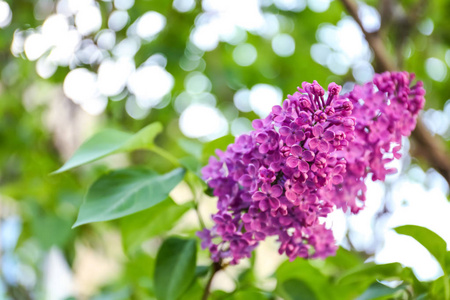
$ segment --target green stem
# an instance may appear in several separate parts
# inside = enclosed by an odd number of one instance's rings
[[[194,207],[196,211],[200,225],[202,229],[205,229],[206,227],[200,212],[198,203],[199,204],[196,188],[188,179],[187,181],[186,181],[193,195],[194,201]],[[188,172],[190,172],[189,170]]]
[[[170,162],[176,167],[180,167],[181,165],[178,159],[174,156],[164,149],[159,147],[160,146],[153,145],[150,149],[150,150],[164,158]],[[200,225],[202,229],[206,228],[205,224],[199,210],[198,203],[198,199],[195,186],[194,186],[190,180],[185,180],[188,185],[193,195],[194,199],[194,207],[196,211],[199,221]],[[191,171],[187,170],[188,173],[192,173]],[[195,174],[191,174],[194,175],[195,177]]]
[[[177,158],[164,149],[159,147],[160,146],[153,145],[149,150],[159,155],[164,158],[170,162],[176,167],[180,167],[181,165]]]
[[[450,288],[449,275],[448,277],[447,272],[444,271],[444,289],[445,299],[450,300]]]

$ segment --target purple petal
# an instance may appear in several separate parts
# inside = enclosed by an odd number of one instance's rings
[[[274,114],[280,114],[282,111],[282,107],[278,105],[274,105],[276,106],[273,106],[272,111]]]
[[[311,194],[307,196],[307,201],[312,204],[314,204],[318,201],[318,197],[314,194]]]
[[[309,141],[309,145],[311,149],[316,149],[318,145],[319,141],[319,139],[317,138],[313,138]]]
[[[342,172],[344,168],[343,165],[339,164],[337,165],[333,168],[333,174],[338,174]]]
[[[290,217],[284,216],[286,217],[280,217],[279,220],[281,225],[284,226],[289,226],[292,222],[292,218]]]
[[[249,213],[245,213],[244,215],[243,213],[242,220],[244,223],[248,223],[252,222],[253,219]]]
[[[260,229],[261,231],[261,222],[258,220],[254,220],[251,225],[253,230],[259,231]]]
[[[304,150],[306,151],[303,151],[302,156],[304,160],[309,162],[314,160],[315,155],[314,152],[308,150]]]
[[[295,157],[291,156],[289,156],[286,161],[286,163],[289,167],[293,168],[297,167],[298,163],[299,163],[299,159]]]
[[[291,147],[291,154],[296,157],[302,156],[301,155],[303,151],[301,147],[297,145],[295,145]]]
[[[266,133],[262,132],[260,133],[258,133],[256,137],[256,142],[260,143],[264,143],[268,138],[268,135]]]
[[[253,128],[257,130],[263,128],[264,126],[263,121],[259,119],[255,119],[257,120],[253,120],[252,123]]]
[[[317,125],[312,128],[312,132],[315,137],[319,137],[322,134],[324,130],[322,126],[321,125]]]
[[[333,140],[335,137],[335,133],[333,131],[329,130],[328,130],[324,132],[323,136],[322,136],[324,140],[329,141]]]
[[[291,129],[290,128],[286,126],[282,126],[279,130],[280,135],[282,136],[286,136],[290,134],[291,133]]]
[[[282,192],[283,192],[283,188],[279,185],[277,184],[273,186],[272,186],[270,190],[270,195],[273,197],[277,197],[281,196]]]
[[[280,206],[280,201],[276,198],[272,197],[268,197],[269,201],[270,207],[274,210],[278,209]]]
[[[266,237],[266,235],[264,233],[260,232],[255,232],[254,235],[256,240],[261,241],[265,239]]]
[[[297,198],[297,194],[292,190],[288,190],[287,192],[286,190],[285,196],[286,194],[286,198],[292,202],[294,202]]]
[[[259,201],[267,198],[267,195],[265,193],[258,191],[253,194],[252,199],[255,201]]]
[[[304,140],[306,136],[304,132],[302,131],[298,131],[296,134],[296,136],[299,141],[303,141]]]
[[[276,122],[280,122],[280,123],[284,121],[286,117],[284,116],[286,115],[279,115],[275,117],[274,120]]]
[[[320,140],[319,144],[318,149],[320,152],[327,152],[329,149],[329,144],[328,142],[324,140]]]
[[[338,174],[338,175],[333,176],[332,180],[333,184],[339,184],[343,182],[343,178],[342,176]]]
[[[290,134],[291,135],[287,136],[286,140],[286,144],[289,146],[291,146],[295,144],[296,144],[297,141],[294,135]]]
[[[245,187],[250,187],[252,185],[253,181],[252,177],[250,177],[250,176],[246,174],[242,176],[239,179],[239,184],[240,184]]]
[[[263,210],[263,212],[268,210],[270,206],[268,201],[267,200],[263,200],[259,202],[259,207],[262,212]]]
[[[269,147],[268,144],[261,144],[259,148],[259,152],[263,154],[267,153],[269,151]]]
[[[304,160],[300,160],[299,165],[299,169],[300,171],[305,173],[306,172],[309,170],[309,164],[305,161]]]

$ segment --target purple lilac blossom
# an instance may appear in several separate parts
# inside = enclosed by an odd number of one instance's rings
[[[202,175],[218,198],[218,212],[213,215],[214,227],[198,232],[203,248],[208,248],[214,261],[226,260],[235,265],[243,258],[249,257],[258,244],[268,236],[277,236],[280,244],[279,254],[285,253],[291,261],[298,257],[309,258],[324,258],[335,253],[337,247],[331,230],[324,225],[324,220],[330,212],[336,209],[358,213],[364,206],[366,186],[365,179],[371,174],[373,180],[384,180],[386,175],[396,171],[385,166],[391,161],[400,158],[401,136],[409,136],[415,125],[419,111],[423,108],[425,92],[420,81],[410,88],[414,75],[404,72],[376,74],[373,81],[362,86],[356,86],[353,91],[343,96],[339,95],[341,87],[333,82],[329,85],[327,94],[317,82],[303,84],[293,95],[288,95],[282,106],[274,106],[271,113],[264,119],[253,121],[254,131],[236,138],[235,144],[229,145],[225,152],[216,150],[217,157],[211,157],[208,165],[203,168]]]

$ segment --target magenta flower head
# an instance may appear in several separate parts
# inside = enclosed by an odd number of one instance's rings
[[[424,91],[420,82],[414,86],[410,86],[413,75],[406,73],[386,73],[375,76],[373,83],[355,87],[352,92],[343,96],[339,95],[341,87],[331,82],[327,92],[316,82],[303,84],[293,95],[288,95],[282,106],[275,106],[265,119],[253,121],[254,131],[237,137],[234,144],[228,146],[225,152],[217,151],[218,158],[212,157],[202,171],[205,180],[218,198],[218,211],[213,217],[214,227],[199,232],[203,248],[209,248],[213,261],[226,260],[232,264],[238,263],[240,259],[248,257],[258,244],[268,236],[277,236],[280,244],[279,253],[286,254],[291,261],[298,257],[309,258],[324,258],[335,253],[337,247],[331,230],[324,225],[324,220],[330,212],[337,208],[357,213],[364,206],[365,178],[372,173],[372,180],[384,180],[385,175],[394,172],[385,165],[400,155],[401,137],[409,135],[414,128],[418,113],[424,104]]]

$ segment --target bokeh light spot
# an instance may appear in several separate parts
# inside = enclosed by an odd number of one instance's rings
[[[272,43],[272,48],[275,53],[279,56],[283,57],[287,57],[293,55],[295,51],[295,40],[288,34],[278,34],[273,38]]]
[[[257,53],[256,49],[253,45],[246,43],[245,44],[241,44],[236,47],[233,52],[233,58],[238,65],[243,66],[249,66],[254,63],[257,57]]]

